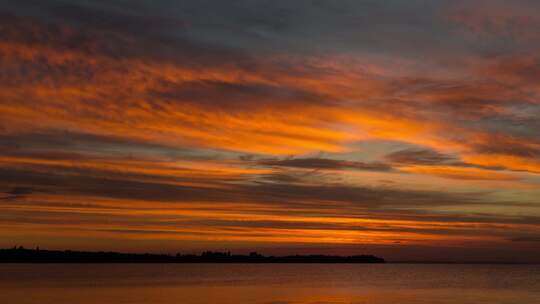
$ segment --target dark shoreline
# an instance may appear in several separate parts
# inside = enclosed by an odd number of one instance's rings
[[[87,264],[96,263],[170,263],[255,263],[261,264],[294,263],[329,264],[348,263],[352,264],[365,263],[385,263],[384,259],[371,255],[340,256],[314,255],[266,256],[253,252],[248,255],[237,255],[226,252],[204,252],[200,255],[182,254],[171,255],[163,254],[153,254],[147,253],[143,254],[110,252],[93,252],[64,250],[66,251],[54,250],[26,249],[21,247],[9,249],[0,249],[0,263],[89,263]]]

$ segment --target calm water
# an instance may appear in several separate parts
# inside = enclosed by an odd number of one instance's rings
[[[313,303],[321,304],[342,303],[374,304],[385,303],[397,304],[418,303],[507,303],[515,304],[540,303],[540,265],[420,265],[404,264],[350,265],[346,264],[332,265],[287,264],[273,265],[239,264],[205,264],[201,265],[163,264],[131,265],[127,264],[99,265],[56,265],[0,264],[0,303],[74,304],[79,303],[153,303],[206,304],[210,303],[227,304],[255,303],[266,304]]]

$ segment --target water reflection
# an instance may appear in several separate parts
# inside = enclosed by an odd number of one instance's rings
[[[87,303],[129,303],[236,304],[240,303],[277,304],[340,303],[375,304],[398,303],[402,304],[415,303],[475,304],[482,303],[540,303],[540,266],[528,265],[513,266],[496,265],[309,265],[162,265],[0,265],[0,303],[52,303],[56,304]]]

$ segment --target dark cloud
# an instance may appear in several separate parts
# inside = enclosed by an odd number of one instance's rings
[[[33,188],[29,187],[15,187],[10,190],[6,192],[7,196],[3,197],[0,198],[0,200],[16,200],[23,197],[30,195],[34,190]]]
[[[79,8],[76,14],[85,15],[86,24],[76,24],[64,18],[57,20],[34,16],[18,15],[0,10],[2,17],[0,21],[0,36],[4,42],[9,42],[34,47],[46,47],[59,52],[71,51],[90,56],[101,56],[113,60],[136,59],[161,63],[170,63],[192,67],[199,67],[209,65],[233,65],[246,67],[252,67],[257,64],[245,53],[235,49],[206,42],[199,41],[180,35],[172,37],[158,34],[141,35],[136,27],[126,31],[125,16],[121,18],[115,15],[107,17]],[[85,62],[68,62],[73,65],[78,64],[82,66],[65,66],[64,69],[71,68],[71,73],[85,70]],[[144,20],[134,17],[128,22],[146,28]],[[47,57],[42,57],[43,64],[47,64]],[[105,18],[106,22],[99,22],[100,18]],[[76,16],[68,19],[80,20]],[[40,66],[32,66],[33,70]],[[94,22],[88,19],[95,18]],[[99,68],[96,72],[103,71]]]
[[[329,98],[319,94],[290,87],[247,82],[243,83],[230,83],[209,80],[207,81],[191,81],[179,83],[165,82],[161,88],[149,93],[150,97],[157,97],[161,100],[182,103],[194,103],[200,106],[217,107],[222,107],[228,110],[241,110],[245,111],[255,108],[267,106],[275,106],[281,104],[286,106],[292,104],[330,104]]]
[[[33,17],[44,19],[49,22],[58,21],[85,28],[94,28],[103,31],[127,33],[131,36],[138,35],[157,41],[166,41],[172,45],[177,45],[180,39],[195,40],[202,45],[209,45],[260,52],[292,52],[296,53],[353,52],[383,53],[404,56],[417,57],[419,52],[445,52],[445,50],[462,51],[466,45],[444,18],[439,18],[452,2],[444,0],[435,2],[415,1],[391,1],[382,3],[375,1],[342,1],[337,5],[331,1],[241,1],[229,3],[218,1],[162,1],[158,3],[150,1],[139,1],[126,7],[119,2],[55,1],[8,1],[10,8],[18,13],[33,12]],[[129,53],[129,45],[122,49]],[[167,45],[161,44],[160,49]],[[182,49],[174,47],[177,51]]]
[[[62,3],[48,7],[50,14],[63,22],[68,22],[74,24],[79,24],[86,27],[96,27],[100,29],[122,31],[130,33],[144,34],[148,35],[152,33],[159,35],[168,32],[180,32],[186,27],[186,23],[182,19],[158,15],[152,15],[139,10],[127,10],[124,8],[117,10],[113,8],[106,8],[94,6],[69,3]]]
[[[8,194],[17,196],[22,195],[26,195],[32,193],[32,188],[24,187],[16,187],[14,188],[8,192],[7,192]]]
[[[262,176],[262,179],[269,182],[284,183],[299,183],[304,181],[304,179],[300,176],[294,174],[286,173],[275,173],[271,174],[267,174]]]
[[[444,154],[431,149],[408,148],[400,151],[392,152],[384,157],[391,163],[395,165],[422,165],[435,166],[439,165],[469,168],[476,168],[490,170],[503,170],[507,169],[501,164],[501,166],[485,166],[468,163],[462,161],[456,156]]]
[[[540,242],[540,236],[522,236],[518,237],[514,237],[510,239],[513,242]]]
[[[480,153],[491,154],[498,154],[522,157],[532,159],[540,159],[540,143],[536,144],[530,142],[526,140],[521,140],[504,136],[498,136],[494,134],[487,136],[484,141],[473,146],[475,150]]]
[[[308,169],[324,169],[339,170],[344,169],[359,170],[374,171],[389,172],[394,170],[390,165],[382,163],[369,163],[359,162],[340,160],[320,158],[291,158],[289,159],[274,159],[260,160],[257,162],[259,165],[280,167],[284,167]]]
[[[469,124],[487,131],[486,132],[494,134],[504,134],[507,136],[512,137],[526,141],[540,143],[540,134],[534,131],[540,129],[540,120],[536,118],[540,116],[540,105],[532,105],[516,104],[515,107],[511,107],[507,108],[506,113],[494,114]]]
[[[213,178],[198,180],[209,185],[220,185],[218,188],[176,185],[170,182],[181,182],[183,178],[169,178],[169,183],[161,177],[146,176],[145,181],[141,180],[142,176],[135,174],[130,177],[122,174],[101,173],[86,169],[57,169],[53,170],[42,167],[37,171],[0,169],[0,174],[4,184],[13,184],[30,185],[42,191],[66,195],[72,195],[95,196],[108,198],[185,203],[195,201],[226,202],[251,201],[270,204],[276,204],[291,209],[302,209],[310,206],[323,209],[346,208],[358,209],[371,208],[377,209],[394,208],[403,208],[417,206],[438,206],[472,204],[485,204],[484,194],[478,193],[462,194],[431,191],[410,191],[381,188],[357,187],[338,184],[332,185],[325,184],[319,185],[312,185],[285,183],[267,183],[243,184],[231,183],[226,186],[227,179],[221,180]],[[184,181],[196,181],[187,177]]]
[[[40,159],[48,159],[82,161],[85,159],[95,158],[101,156],[114,157],[143,157],[186,158],[207,158],[211,155],[205,156],[204,151],[194,149],[174,147],[163,144],[152,143],[139,140],[112,135],[100,135],[87,133],[67,131],[57,131],[52,130],[45,132],[26,133],[16,134],[0,134],[0,152],[4,155],[30,157]],[[215,151],[213,157],[219,157]]]
[[[391,162],[403,164],[411,164],[432,165],[436,165],[454,163],[458,160],[455,157],[448,155],[443,154],[433,150],[427,149],[417,149],[411,148],[387,154],[386,158]]]

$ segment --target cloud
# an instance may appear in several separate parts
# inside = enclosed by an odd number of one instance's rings
[[[394,152],[384,156],[388,161],[399,168],[402,172],[420,173],[434,175],[446,178],[461,180],[478,180],[509,181],[520,180],[517,176],[503,172],[496,172],[505,170],[503,166],[487,165],[484,166],[471,163],[467,163],[462,161],[456,157],[451,155],[446,155],[433,150],[427,149],[410,148]]]
[[[4,184],[30,185],[46,193],[58,193],[64,195],[87,196],[117,199],[171,202],[181,203],[195,201],[220,203],[224,202],[231,203],[241,201],[272,204],[276,204],[290,210],[308,208],[348,208],[360,210],[366,208],[379,209],[408,208],[418,206],[430,207],[459,205],[490,204],[480,198],[486,193],[460,193],[414,190],[406,190],[337,184],[311,183],[291,183],[287,180],[279,179],[277,183],[260,182],[252,183],[251,179],[257,176],[257,171],[237,174],[234,168],[217,175],[214,168],[196,170],[192,169],[175,171],[163,171],[158,167],[141,171],[135,169],[117,169],[108,163],[103,164],[101,168],[85,165],[65,167],[48,164],[31,163],[25,166],[14,164],[0,171]],[[301,182],[301,174],[295,177]],[[138,162],[130,162],[131,167]],[[263,171],[262,176],[268,174]]]
[[[511,2],[498,0],[490,1],[481,0],[474,3],[463,1],[459,1],[453,4],[449,10],[449,19],[456,22],[478,36],[491,36],[491,38],[511,38],[514,42],[523,43],[538,39],[538,35],[534,31],[529,30],[540,24],[540,20],[537,15],[530,13],[539,7],[537,2],[526,0],[513,1]]]
[[[8,195],[5,197],[1,197],[0,200],[15,200],[19,198],[22,198],[29,195],[30,194],[34,191],[33,188],[27,187],[15,187],[10,190],[4,193]]]
[[[158,88],[155,92],[150,92],[149,95],[168,102],[187,103],[210,108],[221,108],[228,111],[235,112],[243,112],[264,107],[287,106],[292,103],[301,105],[303,103],[307,106],[312,103],[319,104],[332,104],[326,96],[303,90],[292,87],[253,82],[238,83],[221,81],[205,80],[191,81],[179,83],[164,83],[162,88]],[[219,100],[215,99],[219,96]]]
[[[449,155],[446,155],[432,150],[426,149],[404,149],[406,150],[396,151],[385,156],[389,161],[402,164],[414,164],[431,165],[446,164],[456,162],[456,158]]]
[[[270,159],[258,161],[258,164],[266,166],[299,168],[304,169],[321,169],[336,170],[347,169],[356,170],[379,171],[388,172],[393,170],[392,166],[382,163],[367,163],[339,160],[320,158],[291,158],[289,159]]]
[[[11,195],[17,196],[22,195],[26,195],[32,193],[32,188],[20,187],[16,187],[14,188],[8,192],[7,193]]]
[[[540,236],[522,236],[520,237],[515,237],[511,238],[511,241],[514,242],[540,242]]]

